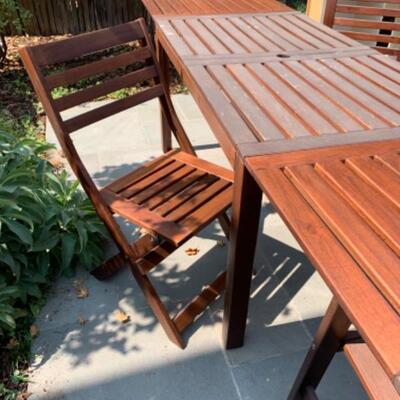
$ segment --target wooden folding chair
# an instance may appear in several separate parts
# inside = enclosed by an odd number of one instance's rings
[[[333,27],[345,35],[362,42],[366,42],[379,51],[385,54],[393,55],[400,59],[400,24],[398,20],[400,17],[400,4],[398,0],[359,0],[357,3],[351,0],[326,0],[325,10],[323,16],[323,23],[329,27]],[[309,8],[312,2],[318,2],[315,0],[309,0]]]
[[[51,43],[21,49],[21,56],[39,98],[42,103],[68,161],[94,206],[99,216],[103,220],[119,249],[120,253],[96,269],[93,274],[100,279],[109,278],[127,262],[148,303],[169,337],[177,345],[184,349],[181,333],[218,295],[225,285],[225,271],[221,274],[172,319],[159,297],[149,278],[149,272],[165,258],[213,220],[218,218],[227,236],[229,228],[229,220],[224,212],[231,206],[233,176],[231,171],[195,157],[193,149],[167,95],[165,82],[156,59],[154,50],[143,19]],[[170,151],[101,189],[96,187],[77,152],[70,134],[84,127],[153,98],[159,98],[163,117],[167,120],[180,148]],[[63,119],[61,112],[123,88],[128,88],[149,80],[153,83],[150,87],[122,99],[111,102],[72,118]],[[130,45],[129,50],[69,69],[62,72],[46,75],[46,68],[62,63],[116,47],[127,46],[133,42],[140,47]],[[119,71],[121,75],[54,100],[51,90],[111,71]],[[121,216],[148,232],[132,244],[128,242],[114,218],[114,214]],[[127,66],[137,65],[140,61],[142,67],[131,72],[126,71]]]

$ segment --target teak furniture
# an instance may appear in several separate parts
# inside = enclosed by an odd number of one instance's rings
[[[181,333],[208,304],[217,297],[224,286],[225,272],[221,273],[214,282],[204,288],[203,292],[171,319],[149,278],[149,272],[165,258],[215,218],[219,218],[224,230],[228,233],[229,221],[223,212],[231,205],[232,193],[232,173],[226,169],[197,158],[189,141],[175,113],[162,76],[143,19],[133,22],[55,42],[21,49],[21,55],[31,80],[55,131],[62,148],[73,170],[120,250],[119,254],[94,271],[94,275],[102,280],[109,277],[127,262],[153,311],[171,340],[179,346],[184,347]],[[167,153],[99,190],[95,185],[84,166],[74,145],[71,134],[92,123],[154,98],[159,98],[163,114],[180,147]],[[148,80],[152,81],[152,85],[137,93],[65,120],[61,112],[119,89],[130,87]],[[130,46],[128,51],[122,52],[71,68],[62,72],[46,74],[47,67],[80,57],[139,41],[139,47]],[[123,72],[108,80],[56,99],[52,95],[52,90],[107,72]],[[115,213],[149,232],[145,234],[132,244],[128,242],[114,218]],[[129,72],[126,67],[142,63],[141,67]]]
[[[398,100],[400,76],[399,64],[388,57],[296,12],[289,12],[203,16],[155,16],[157,40],[184,80],[211,127],[229,160],[233,166],[238,144],[246,144],[250,147],[261,142],[269,149],[280,151],[322,146],[331,143],[354,143],[392,136],[394,127],[400,127],[400,104]]]
[[[367,42],[382,53],[392,55],[400,59],[400,0],[360,0],[356,2],[349,0],[327,0],[323,14],[323,23],[338,30],[345,35],[362,42]]]
[[[232,13],[248,13],[265,12],[290,10],[287,6],[280,2],[273,0],[194,0],[142,0],[142,2],[151,16],[167,15],[171,16],[176,15],[208,15]]]
[[[142,2],[153,19],[159,16],[183,16],[228,14],[241,13],[252,13],[278,11],[288,11],[291,9],[282,3],[274,0],[176,0],[142,0]],[[159,43],[157,33],[155,39],[158,60],[164,76],[168,79],[168,57],[165,52],[163,46]],[[161,120],[162,126],[162,142],[164,151],[168,151],[172,147],[171,134],[167,121],[162,116]]]
[[[244,160],[282,156],[283,166],[287,157],[325,155],[324,151],[331,152],[336,158],[339,150],[364,148],[373,149],[376,143],[400,139],[400,65],[393,59],[336,31],[317,23],[297,12],[269,10],[262,12],[234,13],[203,15],[153,15],[156,25],[156,38],[164,58],[170,60],[181,75],[213,130],[222,148],[235,170],[235,188],[231,227],[223,332],[226,348],[238,347],[243,344],[262,190],[244,164]],[[368,347],[344,347],[365,382],[371,370],[363,368],[365,358],[377,359],[386,376],[397,383],[399,350],[398,314],[383,296],[378,304],[384,306],[378,312],[374,305],[372,316],[382,313],[394,327],[387,342],[384,327],[379,330],[368,324],[365,332],[358,317],[349,312],[350,294],[346,293],[346,303],[338,293],[330,310],[335,310],[334,315],[346,314],[340,339],[341,345],[349,327],[348,320],[356,324]],[[326,226],[320,233],[330,236],[338,254],[323,246],[331,261],[326,269],[332,274],[339,270],[347,277],[347,273],[337,260],[341,255],[352,267],[353,276],[373,288],[365,272]],[[310,230],[311,243],[318,248],[321,241],[310,224],[319,221],[315,215],[311,220],[299,218],[300,227]],[[299,379],[298,388],[306,391],[306,398],[315,399],[314,388],[319,380],[315,376],[309,381]],[[338,347],[334,345],[323,358],[322,374]],[[285,195],[279,200],[297,215],[290,196]],[[329,329],[332,317],[330,312],[320,331],[328,330],[328,340],[332,339]],[[389,185],[396,185],[396,172],[392,171]],[[391,230],[399,232],[396,219],[391,220]],[[389,249],[390,257],[398,262],[398,254]],[[370,296],[379,297],[382,291],[372,291]],[[336,318],[332,318],[333,331],[336,332]],[[376,262],[376,256],[370,252],[372,262]],[[309,367],[318,369],[318,361]],[[381,236],[375,234],[374,241],[379,241]],[[296,224],[295,216],[288,224]],[[398,285],[398,266],[395,280]],[[280,169],[270,179],[279,175]]]
[[[289,152],[243,157],[235,175],[235,189],[233,209],[233,222],[236,247],[231,249],[231,256],[240,257],[241,268],[228,270],[228,282],[231,278],[240,287],[244,281],[249,282],[252,267],[245,262],[249,246],[253,249],[253,241],[257,234],[258,217],[246,211],[257,206],[261,190],[265,193],[333,294],[334,298],[320,327],[290,395],[290,400],[317,399],[315,389],[336,352],[343,348],[354,367],[371,399],[387,400],[400,399],[400,134],[398,140]],[[232,306],[243,308],[244,296]],[[356,327],[360,337],[349,331],[351,323]],[[245,212],[247,217],[238,215]]]

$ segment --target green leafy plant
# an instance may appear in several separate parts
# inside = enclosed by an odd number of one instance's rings
[[[51,147],[35,139],[27,138],[19,138],[0,130],[0,283],[17,287],[17,300],[27,305],[29,297],[38,298],[42,296],[41,288],[52,270],[70,275],[74,272],[74,268],[79,264],[88,269],[102,261],[102,242],[106,235],[104,227],[97,217],[91,204],[78,186],[78,182],[69,180],[66,171],[56,174],[46,160],[39,156]],[[36,311],[30,306],[32,312]]]
[[[20,3],[16,0],[0,0],[0,66],[6,57],[7,53],[7,45],[5,39],[5,29],[12,26],[18,33],[22,33],[24,24],[28,21],[31,16],[30,12],[20,5]]]
[[[96,214],[92,205],[80,188],[78,182],[70,179],[65,171],[56,172],[43,156],[53,147],[37,139],[36,129],[28,129],[24,123],[17,126],[14,121],[0,112],[0,361],[7,364],[0,375],[0,398],[15,399],[20,384],[24,384],[26,376],[18,371],[20,366],[26,366],[32,338],[30,331],[33,322],[45,300],[47,290],[56,274],[72,275],[78,265],[90,269],[100,264],[103,260],[104,241],[107,236],[106,230]]]

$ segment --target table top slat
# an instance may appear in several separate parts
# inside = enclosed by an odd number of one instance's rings
[[[268,142],[275,151],[286,149],[281,140],[296,141],[293,145],[288,143],[288,149],[303,148],[308,144],[313,148],[333,143],[364,141],[361,132],[375,136],[382,130],[400,128],[400,68],[394,61],[357,42],[311,20],[297,11],[175,16],[156,16],[157,37],[186,83],[217,136],[230,160],[233,164],[236,147],[246,144]],[[355,133],[351,139],[342,140],[341,135]]]
[[[229,65],[228,70],[242,86],[246,90],[248,95],[252,97],[257,104],[274,124],[276,126],[271,129],[270,127],[266,130],[268,135],[272,135],[273,132],[275,137],[270,137],[271,139],[275,138],[290,137],[295,133],[298,137],[305,136],[309,136],[309,130],[302,120],[292,113],[290,113],[285,105],[278,101],[272,92],[264,87],[256,76],[252,73],[250,69],[245,66],[239,64],[237,65]]]
[[[171,16],[178,15],[202,15],[228,13],[253,12],[287,11],[291,9],[282,3],[274,0],[200,0],[142,0],[145,7],[152,16],[167,15]]]
[[[339,90],[366,110],[367,110],[386,123],[386,126],[398,126],[400,123],[400,113],[396,112],[383,102],[378,100],[375,94],[373,95],[362,89],[363,85],[368,83],[358,73],[354,73],[351,79],[351,71],[347,70],[344,74],[348,76],[351,81],[344,79],[343,75],[341,75],[329,65],[327,58],[326,60],[304,60],[302,63],[321,79],[327,82],[332,86]],[[337,61],[334,65],[338,65]]]
[[[383,163],[389,168],[390,168],[400,174],[400,158],[398,153],[390,153],[392,154],[387,154],[376,156],[375,159]]]
[[[400,243],[399,207],[400,193],[395,191],[396,198],[385,196],[386,186],[393,179],[377,180],[377,170],[386,173],[388,168],[399,177],[400,140],[381,142],[251,157],[245,158],[245,165],[281,216],[331,290],[335,297],[358,330],[392,381],[400,376],[400,258],[398,254]],[[363,177],[351,167],[353,161],[358,159],[367,160],[374,165],[374,170],[363,168]]]
[[[329,182],[346,200],[357,212],[357,213],[365,218],[373,229],[392,249],[400,257],[400,228],[394,225],[392,221],[400,221],[400,209],[389,199],[374,187],[362,179],[353,171],[344,164],[338,161],[332,162],[324,162],[315,164],[315,168],[318,173],[326,178]],[[396,156],[395,162],[400,162],[400,155],[391,152],[388,156]]]
[[[319,110],[312,106],[304,100],[304,97],[291,87],[286,81],[284,74],[275,74],[270,67],[269,64],[249,64],[248,67],[259,79],[266,88],[274,93],[276,99],[284,104],[288,108],[288,112],[296,115],[308,129],[310,135],[317,135],[333,133],[339,131],[322,114]],[[296,136],[296,132],[292,132],[291,137]]]
[[[399,258],[392,250],[376,233],[365,220],[363,215],[359,215],[346,201],[341,200],[344,195],[353,197],[353,192],[338,193],[331,185],[324,175],[319,174],[314,165],[304,164],[285,168],[285,174],[314,210],[334,234],[360,266],[390,302],[399,313],[400,311],[400,270],[396,270],[399,265]],[[344,162],[340,158],[339,163]]]
[[[383,164],[377,162],[369,157],[359,157],[347,160],[349,167],[357,173],[370,184],[379,190],[389,199],[393,202],[400,208],[400,174],[392,169]]]

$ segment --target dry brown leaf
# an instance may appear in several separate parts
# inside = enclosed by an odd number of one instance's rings
[[[85,325],[87,321],[84,317],[80,316],[79,316],[77,320],[78,323],[82,326],[84,326]]]
[[[34,324],[30,326],[30,333],[32,337],[33,338],[37,337],[39,333],[39,331],[38,327]]]
[[[189,248],[185,250],[186,254],[189,256],[194,256],[198,254],[200,250],[197,248]]]
[[[124,312],[120,310],[119,310],[115,312],[115,316],[118,322],[126,324],[124,323],[126,323],[130,321],[130,316],[128,315]]]
[[[19,342],[16,338],[11,338],[6,346],[6,347],[8,350],[12,350],[18,347],[20,343]]]
[[[84,280],[83,278],[79,278],[75,280],[74,279],[73,285],[75,288],[80,287],[84,284]]]
[[[19,393],[16,398],[16,400],[25,400],[29,398],[32,394],[31,392],[26,392],[22,393]]]
[[[87,288],[83,287],[77,287],[76,290],[77,294],[77,298],[82,299],[87,298],[89,296],[89,292]]]

